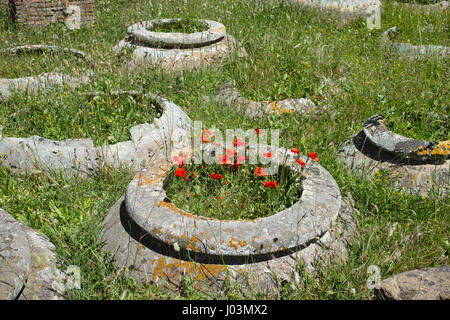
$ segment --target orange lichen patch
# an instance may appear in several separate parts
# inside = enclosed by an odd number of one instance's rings
[[[449,155],[450,153],[450,140],[446,140],[448,141],[443,141],[439,142],[435,145],[434,145],[429,148],[428,148],[421,146],[415,150],[413,151],[421,155]]]
[[[200,218],[196,216],[182,210],[176,207],[173,203],[161,201],[155,206],[160,207],[162,206],[167,208],[174,212],[175,212],[187,217],[196,219],[197,220]]]
[[[247,242],[246,241],[242,241],[238,239],[235,238],[231,238],[229,242],[229,246],[235,249],[238,249],[238,247],[243,247],[247,246]]]
[[[222,265],[202,264],[197,263],[190,261],[186,261],[177,259],[173,259],[172,262],[168,262],[166,257],[162,256],[158,258],[151,261],[156,264],[153,270],[152,277],[154,281],[158,279],[167,278],[173,281],[181,280],[181,277],[185,274],[193,277],[197,280],[206,280],[209,278],[213,278],[217,279],[226,272],[226,266]]]
[[[217,29],[216,29],[212,32],[219,32],[217,33],[224,32],[225,32],[225,27],[223,27],[225,26],[221,27]]]
[[[203,244],[200,238],[195,236],[194,236],[189,239],[189,240],[186,244],[186,248],[190,249],[192,251],[201,251],[203,247]]]
[[[138,184],[139,188],[141,186],[147,185],[149,186],[156,185],[162,183],[165,177],[165,172],[163,175],[162,173],[158,174],[153,173],[149,172],[141,172],[140,174],[134,177],[134,179],[138,179],[139,180]]]

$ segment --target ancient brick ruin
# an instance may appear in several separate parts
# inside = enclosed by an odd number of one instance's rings
[[[14,15],[17,22],[33,25],[47,25],[53,23],[60,22],[78,25],[84,23],[95,21],[95,0],[1,0],[1,4],[4,6],[8,4]]]

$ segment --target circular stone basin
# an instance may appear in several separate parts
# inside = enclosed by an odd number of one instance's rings
[[[389,130],[385,125],[381,115],[375,115],[367,120],[364,125],[363,129],[346,142],[340,152],[340,156],[351,168],[366,169],[373,171],[385,169],[390,171],[393,178],[398,178],[397,182],[399,186],[415,190],[422,194],[427,194],[435,184],[444,188],[444,192],[448,191],[449,184],[450,160],[450,141],[430,142],[405,137],[397,134]]]
[[[232,52],[236,52],[237,56],[241,57],[247,55],[245,50],[232,36],[227,34],[224,25],[218,22],[207,20],[192,20],[196,23],[203,24],[207,27],[207,31],[189,33],[167,32],[156,32],[151,30],[159,26],[165,26],[185,20],[175,19],[168,19],[154,20],[137,23],[128,28],[128,32],[129,36],[117,44],[114,49],[119,54],[123,48],[133,48],[132,60],[126,63],[126,69],[133,71],[140,71],[143,65],[161,66],[165,72],[174,72],[182,70],[193,70],[205,65],[216,64],[221,64]]]
[[[206,25],[208,30],[201,32],[188,33],[168,32],[156,32],[150,31],[158,26],[163,26],[182,21],[185,20],[177,18],[173,18],[171,19],[165,19],[146,21],[134,24],[128,28],[128,34],[142,44],[157,48],[189,48],[205,46],[222,40],[226,36],[225,26],[219,22],[208,20],[193,20]]]
[[[55,85],[60,85],[64,83],[71,87],[75,87],[80,84],[88,82],[92,72],[92,71],[78,77],[71,77],[71,76],[53,72],[41,74],[42,75],[8,79],[0,79],[0,98],[5,100],[9,99],[12,90],[26,90],[31,92],[36,91],[41,88],[50,88]],[[40,54],[45,53],[56,54],[59,52],[70,54],[76,57],[84,59],[92,68],[95,64],[91,57],[83,52],[78,50],[56,46],[38,45],[28,45],[26,46],[19,46],[0,50],[0,55],[18,55],[26,53],[30,54]]]
[[[303,177],[303,191],[300,199],[287,209],[267,217],[250,220],[221,220],[193,215],[174,206],[167,197],[163,187],[164,179],[170,171],[170,167],[156,166],[145,169],[133,179],[127,188],[125,200],[127,210],[132,221],[148,235],[164,244],[196,256],[207,256],[217,263],[223,262],[242,263],[250,257],[257,260],[267,260],[272,258],[271,254],[289,254],[315,239],[324,235],[336,218],[341,207],[341,199],[339,189],[333,178],[320,164],[308,162],[302,173]],[[272,161],[278,166],[282,164],[299,173],[300,167],[295,161],[297,155],[282,148],[274,148],[266,146],[250,145],[248,158],[251,159],[251,154],[260,154],[260,160],[263,152],[272,151]]]
[[[0,128],[0,165],[20,171],[27,171],[31,172],[37,169],[44,170],[61,170],[68,173],[78,173],[84,175],[94,174],[106,166],[118,168],[124,165],[128,166],[134,170],[139,170],[164,154],[167,143],[172,137],[173,131],[189,132],[191,128],[191,120],[178,106],[167,100],[155,95],[147,94],[163,111],[159,118],[155,118],[152,124],[146,123],[132,127],[129,132],[130,140],[110,145],[95,146],[91,139],[70,139],[55,141],[34,135],[28,138],[2,137],[1,126]],[[111,92],[111,95],[132,94],[140,94],[136,92]],[[93,95],[100,95],[103,93],[93,93]]]

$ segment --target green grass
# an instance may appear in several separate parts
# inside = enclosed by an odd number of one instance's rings
[[[40,74],[50,72],[57,72],[69,75],[79,75],[84,72],[90,67],[84,59],[73,56],[67,53],[58,53],[54,54],[42,53],[27,53],[15,55],[0,53],[0,78],[15,78],[40,75]]]
[[[175,175],[175,169],[166,179],[166,192],[169,198],[178,208],[185,210],[192,214],[223,220],[250,220],[269,216],[290,207],[299,200],[302,192],[300,174],[294,174],[288,167],[280,166],[276,175],[270,176],[259,176],[254,173],[258,166],[245,163],[237,167],[224,164],[202,165],[189,165],[185,167],[187,179]],[[274,187],[266,187],[263,183],[272,181],[278,185]],[[220,175],[220,179],[213,179],[211,174]]]
[[[30,97],[17,94],[11,99],[3,104],[3,108],[0,109],[0,122],[3,126],[3,134],[8,136],[25,137],[37,135],[56,140],[75,138],[91,138],[96,145],[111,144],[129,140],[129,129],[133,126],[144,123],[152,123],[154,118],[161,116],[162,110],[151,98],[140,95],[135,96],[130,94],[114,95],[108,94],[92,96],[67,92],[49,92],[36,97]]]
[[[169,23],[155,23],[154,27],[148,31],[158,32],[171,33],[191,33],[202,32],[208,30],[208,26],[203,22],[190,19],[180,19],[182,20],[167,22]]]
[[[109,127],[109,119],[118,107],[114,97],[105,96],[105,105],[97,100],[94,126],[101,125],[102,130],[92,130],[82,123],[89,111],[83,92],[91,91],[134,90],[144,93],[155,93],[165,97],[182,107],[192,120],[202,120],[204,128],[279,129],[281,147],[297,146],[302,153],[317,152],[320,162],[336,180],[344,197],[350,193],[354,199],[361,237],[352,245],[348,262],[326,268],[317,267],[312,276],[302,272],[300,287],[285,287],[281,299],[368,299],[374,297],[373,291],[367,288],[368,267],[376,264],[380,269],[382,278],[420,267],[433,267],[449,263],[449,199],[432,193],[426,198],[394,190],[390,178],[385,174],[380,180],[348,170],[336,157],[341,143],[361,129],[365,120],[374,114],[383,113],[391,130],[401,135],[428,140],[449,140],[448,120],[443,117],[449,114],[449,85],[447,80],[450,68],[447,60],[435,57],[410,60],[385,51],[380,42],[381,33],[394,25],[406,32],[417,29],[414,20],[384,1],[381,30],[368,31],[362,19],[342,27],[338,20],[306,10],[294,9],[282,2],[236,1],[176,1],[100,0],[96,2],[97,19],[94,25],[68,31],[62,24],[36,29],[12,23],[7,19],[0,19],[0,48],[42,43],[79,49],[91,55],[96,62],[95,75],[90,83],[75,90],[64,88],[30,97],[17,93],[11,102],[0,101],[1,124],[4,128],[2,136],[23,136],[36,133],[54,139],[89,137],[100,143],[113,135],[116,142],[125,138],[120,128],[131,127],[135,121],[151,122],[154,115],[135,115],[140,109],[133,100],[128,104],[119,118],[113,118],[116,128]],[[123,193],[132,176],[127,172],[107,172],[90,179],[70,179],[55,175],[37,174],[30,176],[14,175],[7,169],[0,169],[0,207],[49,237],[56,246],[62,268],[72,264],[81,266],[82,289],[69,291],[71,299],[196,299],[207,298],[242,299],[240,288],[232,287],[217,297],[188,284],[181,291],[175,292],[150,285],[139,285],[125,278],[124,274],[102,250],[99,235],[102,220],[111,206]],[[181,72],[170,75],[151,68],[135,73],[121,72],[125,57],[116,57],[112,49],[126,34],[127,27],[136,22],[168,17],[215,20],[224,24],[228,32],[244,45],[249,56],[245,58],[232,57],[221,69],[210,67],[193,72]],[[232,108],[225,107],[212,99],[221,85],[228,79],[235,80],[237,87],[247,98],[258,101],[305,97],[328,109],[313,117],[298,115],[272,115],[259,118],[250,118]],[[432,41],[436,45],[448,45],[448,33],[438,31]],[[446,13],[436,15],[432,24],[448,21]],[[54,122],[45,120],[48,114],[56,118]]]
[[[435,45],[450,46],[450,41],[449,37],[450,29],[450,17],[447,11],[438,12],[433,11],[429,12],[422,10],[415,10],[408,8],[394,6],[390,7],[388,6],[389,10],[385,11],[385,18],[389,25],[396,26],[400,31],[395,40],[400,42],[409,43],[415,45]]]

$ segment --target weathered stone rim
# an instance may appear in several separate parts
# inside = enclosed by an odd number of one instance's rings
[[[35,135],[27,138],[3,137],[0,131],[0,155],[7,155],[0,163],[4,167],[10,167],[14,170],[32,172],[37,169],[49,171],[61,170],[65,173],[76,173],[84,175],[94,174],[106,166],[119,168],[125,165],[135,170],[145,167],[151,159],[149,153],[149,144],[159,144],[163,147],[172,132],[177,129],[190,130],[191,124],[190,118],[184,113],[182,109],[173,103],[159,96],[149,93],[143,95],[151,98],[163,111],[159,118],[155,118],[152,124],[145,123],[130,128],[130,140],[110,145],[95,146],[91,139],[68,139],[56,141],[48,139]],[[118,91],[110,94],[140,94],[136,91]],[[53,146],[51,152],[43,153],[41,149],[43,145],[48,149],[49,145]],[[93,95],[104,94],[101,92],[94,92]]]
[[[363,131],[366,141],[382,152],[385,152],[392,155],[396,158],[407,163],[424,164],[428,163],[439,164],[443,163],[450,155],[450,141],[441,141],[436,143],[415,139],[408,138],[397,134],[391,131],[387,128],[381,115],[374,115],[365,122]]]
[[[296,248],[325,233],[336,218],[341,206],[339,188],[330,174],[320,164],[308,162],[304,172],[303,189],[301,198],[292,207],[270,216],[253,220],[234,221],[220,220],[192,215],[177,208],[171,203],[164,201],[167,197],[163,188],[163,181],[169,170],[165,168],[148,172],[143,171],[140,176],[136,176],[127,188],[126,197],[126,207],[132,220],[142,229],[155,238],[193,254],[200,253],[231,258],[253,256],[257,258],[272,253],[279,253]],[[288,156],[290,160],[289,165],[295,166],[294,154],[282,148],[272,151],[272,158]]]
[[[44,88],[49,84],[62,84],[67,83],[73,86],[75,86],[81,83],[85,83],[89,81],[89,77],[93,75],[93,71],[89,69],[86,73],[82,74],[77,77],[73,77],[65,74],[52,72],[45,73],[38,75],[33,75],[17,78],[11,78],[0,79],[0,98],[4,100],[8,100],[11,94],[11,90],[26,90],[30,89],[35,91],[40,88]],[[40,45],[26,45],[0,49],[0,55],[17,55],[23,53],[36,53],[41,54],[44,52],[48,52],[52,54],[59,52],[64,52],[69,53],[86,61],[91,69],[95,66],[94,60],[87,54],[81,51],[74,49],[56,46]]]
[[[394,36],[398,33],[397,27],[391,27],[382,34],[381,40],[384,46],[392,49],[397,51],[401,55],[413,57],[420,56],[428,56],[447,57],[450,53],[450,47],[435,45],[413,45],[406,43],[398,42],[391,40],[391,35]]]
[[[147,30],[158,24],[164,24],[184,20],[180,18],[171,18],[169,19],[158,19],[136,23],[130,26],[127,30],[128,34],[140,44],[147,45],[156,48],[192,48],[206,46],[216,42],[218,42],[224,38],[226,34],[226,30],[224,25],[218,22],[210,20],[194,19],[199,22],[204,23],[208,26],[208,30],[201,32],[189,33],[177,33],[155,32]]]

